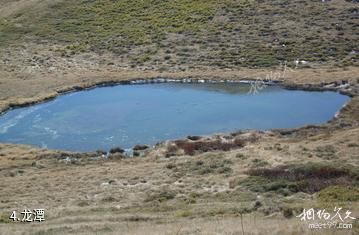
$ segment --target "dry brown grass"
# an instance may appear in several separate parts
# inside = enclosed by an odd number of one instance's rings
[[[303,202],[301,194],[288,196],[260,194],[261,204],[256,213],[253,205],[257,196],[240,186],[229,186],[234,179],[246,177],[246,172],[253,167],[253,159],[261,159],[267,161],[270,166],[275,166],[295,163],[299,164],[324,161],[314,153],[318,146],[334,145],[341,152],[335,153],[335,158],[327,163],[334,162],[358,165],[358,145],[347,146],[359,137],[359,128],[348,130],[339,130],[329,133],[319,133],[308,138],[298,139],[277,136],[270,133],[263,135],[259,142],[248,144],[242,148],[223,152],[201,154],[193,156],[180,156],[168,158],[160,155],[162,146],[149,152],[146,157],[133,159],[89,161],[85,159],[73,162],[65,162],[52,151],[35,149],[27,146],[7,145],[0,145],[0,173],[2,180],[0,184],[0,210],[3,218],[13,210],[21,210],[25,208],[46,208],[47,223],[26,225],[13,223],[0,223],[0,233],[5,234],[21,233],[26,231],[31,234],[115,234],[121,231],[125,234],[141,234],[145,231],[149,234],[205,234],[241,234],[240,218],[238,214],[244,211],[244,227],[247,234],[266,234],[269,229],[275,234],[311,234],[301,222],[296,219],[283,219],[282,210],[287,207],[298,208],[318,206],[318,202],[308,194]],[[231,168],[231,174],[223,174],[216,171],[209,174],[198,174],[191,170],[190,162],[195,163],[202,160],[204,166],[215,164],[219,166],[224,163]],[[342,202],[347,207],[353,210],[359,209],[358,205],[352,202]],[[171,163],[184,169],[177,171],[167,167]],[[275,218],[264,218],[264,214],[271,215]],[[317,233],[325,234],[325,230]]]

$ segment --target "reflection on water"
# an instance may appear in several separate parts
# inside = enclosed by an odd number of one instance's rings
[[[161,84],[124,85],[113,87],[103,87],[88,91],[77,92],[59,97],[54,101],[25,108],[14,109],[0,117],[0,141],[5,142],[30,144],[42,147],[80,151],[87,151],[99,149],[108,149],[115,146],[129,148],[136,144],[151,144],[168,139],[182,138],[188,135],[200,135],[254,128],[263,130],[273,128],[285,128],[302,126],[308,124],[318,124],[328,121],[349,98],[334,92],[316,92],[294,91],[285,90],[279,87],[267,87],[258,94],[254,95],[248,94],[250,85],[221,83],[215,84],[208,83],[198,84],[165,83]]]
[[[248,94],[250,90],[250,85],[246,84],[228,83],[197,83],[193,84],[187,83],[176,83],[174,84],[160,84],[163,85],[169,85],[173,87],[173,88],[184,89],[189,89],[209,91],[224,93],[233,94]],[[277,88],[279,87],[272,87],[272,90]]]

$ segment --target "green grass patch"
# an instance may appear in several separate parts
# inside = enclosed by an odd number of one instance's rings
[[[192,33],[205,28],[205,26],[214,16],[219,6],[224,1],[212,0],[181,0],[175,2],[168,0],[124,0],[120,1],[104,0],[96,0],[92,1],[84,0],[79,1],[72,0],[50,5],[40,16],[35,16],[30,12],[25,12],[23,16],[18,19],[19,23],[23,24],[23,27],[15,28],[14,25],[1,24],[7,35],[14,36],[20,34],[30,33],[38,38],[64,42],[74,44],[80,44],[82,48],[87,44],[91,45],[93,49],[103,49],[114,50],[119,47],[127,45],[139,45],[159,41],[165,37],[166,33]],[[27,27],[27,31],[23,30]]]

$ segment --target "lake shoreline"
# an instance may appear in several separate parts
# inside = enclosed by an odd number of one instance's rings
[[[157,78],[153,79],[125,81],[109,86],[105,84],[91,88],[81,90],[76,93],[64,93],[57,97],[55,101],[48,101],[45,105],[51,107],[64,100],[63,107],[71,107],[72,103],[77,103],[79,98],[69,99],[65,97],[80,97],[84,105],[97,109],[108,104],[96,102],[109,96],[115,103],[111,103],[109,108],[101,111],[102,115],[98,116],[90,111],[86,115],[89,119],[102,123],[101,118],[107,116],[116,123],[116,118],[111,114],[116,114],[115,109],[125,113],[128,105],[135,107],[138,105],[133,100],[141,101],[136,99],[146,93],[145,103],[147,107],[147,100],[151,100],[150,104],[161,109],[154,113],[151,108],[151,114],[142,113],[142,108],[136,109],[136,115],[130,115],[134,121],[138,115],[144,117],[151,116],[153,120],[150,124],[144,120],[133,123],[130,118],[124,123],[116,125],[121,125],[120,132],[129,136],[137,130],[136,128],[147,130],[148,136],[144,133],[129,140],[112,139],[111,144],[107,143],[107,137],[100,134],[96,137],[88,136],[84,133],[96,128],[96,123],[86,124],[86,119],[83,124],[69,122],[64,120],[55,123],[47,122],[47,129],[51,129],[51,135],[38,139],[33,135],[35,140],[23,133],[32,132],[41,134],[30,126],[34,125],[24,120],[21,128],[7,131],[6,125],[11,119],[12,114],[4,115],[0,122],[3,130],[0,142],[7,142],[17,144],[27,144],[49,149],[80,152],[89,152],[98,150],[107,151],[114,147],[119,147],[125,149],[131,149],[137,144],[154,145],[159,142],[184,138],[189,135],[210,135],[225,134],[239,130],[251,129],[256,130],[265,130],[285,128],[295,128],[314,123],[321,125],[332,119],[334,115],[350,98],[337,92],[338,88],[331,88],[325,87],[315,92],[313,88],[305,92],[291,88],[287,90],[281,81],[234,80],[184,79],[176,79]],[[237,117],[245,116],[252,107],[251,101],[256,100],[255,96],[261,96],[262,93],[269,94],[261,103],[260,107],[270,108],[265,115],[257,115],[248,120]],[[317,118],[309,113],[320,111],[312,108],[313,103],[303,101],[314,97],[326,97],[321,102],[323,110],[330,110],[328,114]],[[201,106],[202,95],[206,95],[214,90],[224,93],[218,98],[222,101],[216,106],[218,100],[210,96],[211,100],[205,100],[212,105],[206,109]],[[169,116],[179,108],[187,110],[184,115],[189,112],[193,114],[192,121],[185,122],[176,116]],[[182,102],[176,103],[178,96],[176,92],[177,88],[201,88],[201,94],[197,94],[196,90],[189,89],[187,94],[181,97]],[[83,130],[86,141],[78,141],[73,134],[78,125],[87,127]],[[281,122],[267,116],[276,116],[273,110],[281,111],[283,117],[296,115],[297,119],[286,119]],[[283,92],[290,103],[296,104],[299,112],[291,106],[287,106],[283,99],[278,98],[278,93],[271,94],[271,90]],[[210,127],[203,123],[202,129],[195,128],[197,125],[201,126],[202,122],[197,118],[205,113],[212,119]],[[199,113],[186,106],[186,102],[197,102],[203,110]],[[15,111],[16,107],[12,107],[11,113],[17,113],[44,105],[35,105]],[[153,92],[151,88],[162,88],[170,92],[160,95],[161,89]],[[243,98],[229,96],[226,101],[222,100],[227,93],[239,95]],[[232,124],[227,123],[223,114],[227,109],[228,115],[233,117],[228,119]],[[163,135],[166,130],[176,128],[176,133]],[[66,123],[67,133],[58,127],[62,122]],[[62,116],[62,112],[67,113],[67,109],[60,111],[55,108],[58,116]],[[82,116],[81,107],[77,107],[75,112]],[[276,101],[272,104],[269,97],[273,97]],[[236,102],[241,109],[234,109]],[[169,120],[164,123],[155,120]],[[336,99],[341,99],[340,103],[336,103]],[[152,129],[152,125],[156,125],[157,129]],[[153,95],[161,99],[153,99]],[[113,131],[106,135],[114,135]],[[48,138],[55,138],[51,142]],[[349,84],[344,84],[347,89]],[[36,121],[36,126],[41,125]],[[73,96],[68,94],[78,94]],[[161,100],[166,97],[166,101]],[[227,103],[228,107],[223,105]]]
[[[171,75],[162,75],[158,74],[142,78],[132,77],[127,78],[119,76],[114,79],[111,77],[102,79],[104,81],[88,81],[79,85],[69,86],[56,89],[56,92],[24,99],[18,99],[14,101],[3,101],[2,106],[0,102],[0,115],[1,115],[12,109],[29,106],[50,101],[62,95],[79,91],[90,90],[100,87],[108,87],[120,85],[131,85],[157,83],[243,83],[248,84],[258,82],[263,85],[277,85],[289,90],[318,91],[329,91],[338,92],[351,98],[358,96],[358,84],[349,82],[348,80],[326,81],[320,83],[294,82],[287,78],[285,78],[278,80],[266,80],[264,75],[251,78],[250,75],[244,77],[230,77],[224,72],[221,77],[216,74],[216,76],[209,77],[203,77],[196,74],[190,75],[186,74],[184,78],[182,74],[170,76]],[[348,103],[344,105],[330,121],[321,125],[315,125],[316,127],[325,126],[341,117],[340,114],[345,107],[353,102],[353,98]],[[297,132],[308,127],[300,127],[287,129],[291,132]],[[274,129],[273,131],[280,133],[282,129]],[[218,135],[218,133],[214,133],[213,135]],[[35,145],[31,147],[37,148]],[[211,135],[207,135],[209,138]]]
[[[115,78],[112,77],[101,79],[103,81],[91,81],[91,79],[83,83],[71,86],[59,87],[54,91],[42,93],[41,95],[23,98],[16,98],[0,99],[0,115],[8,110],[13,108],[30,106],[36,104],[45,102],[56,98],[61,95],[78,91],[89,90],[99,87],[107,87],[121,85],[136,84],[177,82],[182,83],[244,83],[259,82],[266,85],[279,85],[286,89],[291,90],[316,91],[336,91],[348,96],[353,97],[358,95],[358,91],[350,89],[356,86],[346,80],[335,80],[323,81],[319,83],[311,83],[294,81],[294,82],[287,78],[279,80],[270,80],[260,77],[254,78],[241,76],[228,78],[225,73],[221,76],[214,76],[208,78],[204,76],[193,78],[190,75],[178,73],[180,76],[172,75],[162,75],[154,73],[156,75],[144,76],[140,78],[130,76],[126,77],[119,76]]]
[[[9,225],[20,230],[19,225],[6,222],[12,210],[25,207],[32,208],[44,207],[49,217],[45,225],[51,227],[58,226],[59,219],[65,219],[69,213],[78,219],[87,213],[99,220],[103,218],[116,216],[116,222],[113,226],[118,228],[123,220],[133,226],[140,226],[142,218],[148,230],[155,223],[162,223],[180,227],[182,222],[187,224],[202,219],[206,221],[215,220],[219,214],[224,221],[237,220],[239,212],[246,219],[256,216],[264,225],[271,218],[274,224],[283,224],[294,226],[298,231],[303,224],[296,217],[305,203],[317,207],[321,204],[321,194],[336,187],[344,188],[351,194],[356,193],[355,188],[348,188],[344,185],[324,187],[327,183],[323,181],[315,192],[307,192],[305,188],[298,187],[299,192],[283,192],[283,187],[275,191],[262,185],[262,181],[251,181],[257,178],[250,175],[252,170],[268,169],[275,171],[282,169],[289,172],[296,168],[320,171],[329,169],[336,171],[344,168],[345,172],[358,166],[359,110],[359,87],[356,77],[352,72],[345,75],[333,77],[328,76],[323,82],[307,75],[298,80],[285,78],[281,85],[286,85],[288,89],[324,90],[332,90],[345,92],[352,97],[329,122],[319,125],[310,125],[298,128],[276,129],[264,131],[247,130],[203,136],[190,136],[185,139],[165,141],[150,148],[140,147],[134,153],[134,157],[128,157],[119,149],[113,149],[112,154],[101,151],[81,153],[40,148],[27,145],[0,143],[0,176],[4,178],[0,185],[3,189],[0,217],[5,223],[0,223],[0,231]],[[8,105],[35,103],[54,98],[63,93],[121,83],[128,83],[144,77],[148,79],[158,77],[158,73],[144,76],[136,73],[126,76],[91,77],[83,75],[49,87],[54,80],[41,78],[32,80],[26,88],[26,80],[21,80],[21,87],[15,80],[12,86],[18,88],[8,99],[1,98],[2,108]],[[248,79],[249,75],[236,76],[217,72],[216,76],[192,75],[192,79],[212,78],[217,79]],[[358,203],[349,200],[339,202],[358,213]],[[189,74],[172,75],[160,76],[175,79],[189,78]],[[348,80],[350,86],[345,89],[341,88],[342,80]],[[275,179],[266,179],[270,185],[278,183]],[[294,204],[287,204],[288,200],[294,200]],[[252,187],[265,191],[253,191]],[[303,70],[304,74],[308,75],[308,70]],[[287,227],[285,231],[294,231]],[[61,225],[69,225],[61,221]],[[85,76],[86,80],[79,79]]]

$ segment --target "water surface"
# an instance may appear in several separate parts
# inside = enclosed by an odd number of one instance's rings
[[[286,90],[279,87],[268,87],[254,95],[248,94],[249,86],[242,84],[181,84],[164,83],[160,84],[122,85],[111,87],[105,87],[63,95],[50,102],[12,110],[0,117],[0,142],[28,144],[49,148],[79,151],[90,151],[100,149],[107,150],[115,146],[130,148],[137,144],[152,144],[169,139],[183,138],[188,135],[201,135],[225,132],[230,132],[242,129],[257,129],[264,130],[274,128],[290,128],[303,126],[309,124],[321,124],[331,119],[340,108],[349,98],[334,92],[315,92]]]

